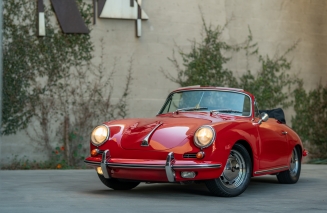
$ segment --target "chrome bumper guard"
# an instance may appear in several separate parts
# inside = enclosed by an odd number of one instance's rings
[[[110,177],[110,176],[107,169],[106,165],[107,161],[107,158],[110,158],[110,154],[109,150],[105,150],[102,155],[101,166],[102,172],[103,170],[103,176],[107,179],[111,178]]]
[[[174,157],[173,152],[171,152],[167,155],[165,167],[166,175],[168,179],[169,182],[175,182],[175,173],[172,168],[172,164],[174,163]]]
[[[175,161],[174,155],[171,151],[167,156],[165,165],[161,165],[139,164],[132,164],[112,163],[108,162],[110,159],[110,152],[109,150],[105,150],[102,154],[102,158],[101,163],[95,162],[85,161],[85,163],[92,165],[98,165],[100,164],[103,174],[105,178],[109,179],[111,178],[109,173],[107,167],[116,168],[130,168],[151,169],[164,169],[166,173],[167,178],[169,182],[175,182],[175,173],[174,168],[177,169],[197,169],[220,168],[222,164],[206,164],[184,165],[174,165]]]

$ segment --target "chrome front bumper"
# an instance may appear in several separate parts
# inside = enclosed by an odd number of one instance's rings
[[[174,156],[173,152],[168,153],[165,164],[160,165],[156,164],[139,164],[123,163],[119,163],[109,162],[110,160],[110,152],[109,150],[105,150],[102,154],[102,158],[101,162],[97,162],[89,161],[85,160],[84,162],[92,166],[100,166],[102,170],[104,178],[110,179],[111,178],[109,173],[107,169],[107,167],[112,168],[119,168],[142,169],[154,169],[165,170],[166,175],[169,182],[175,182],[175,173],[174,169],[181,169],[185,170],[196,169],[216,169],[221,168],[221,164],[184,164],[186,165],[180,164],[176,165],[175,162],[176,162]]]

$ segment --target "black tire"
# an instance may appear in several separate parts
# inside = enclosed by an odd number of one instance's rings
[[[134,188],[140,184],[140,182],[133,182],[125,181],[121,181],[118,179],[114,179],[112,178],[108,179],[104,178],[104,176],[98,174],[99,178],[103,184],[112,189],[117,190],[130,190]]]
[[[248,152],[243,145],[239,144],[235,144],[231,151],[229,156],[225,167],[223,172],[220,177],[212,180],[205,181],[206,186],[211,193],[217,196],[226,197],[234,197],[239,195],[245,191],[248,186],[250,182],[252,171],[252,163],[251,158]]]
[[[301,155],[300,150],[296,147],[295,146],[292,152],[292,155],[290,163],[290,169],[279,173],[278,175],[277,173],[277,178],[279,182],[279,183],[288,184],[292,184],[296,183],[299,179],[301,171]]]

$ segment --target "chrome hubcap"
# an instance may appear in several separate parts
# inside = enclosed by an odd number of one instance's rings
[[[290,170],[289,168],[291,176],[296,176],[298,171],[299,165],[299,161],[298,154],[296,148],[294,148],[292,152],[292,155],[290,165]]]
[[[235,150],[232,150],[229,156],[224,170],[220,178],[221,181],[226,187],[231,188],[236,188],[241,185],[244,181],[246,176],[246,165],[244,160],[241,154]]]

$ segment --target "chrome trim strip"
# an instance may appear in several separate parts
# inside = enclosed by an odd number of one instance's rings
[[[184,165],[174,165],[175,161],[174,155],[171,151],[167,156],[165,165],[151,164],[135,164],[117,163],[113,163],[107,162],[107,159],[110,158],[110,152],[109,150],[105,150],[102,154],[102,158],[101,162],[97,162],[84,160],[85,163],[90,165],[93,166],[101,166],[101,168],[103,172],[103,176],[108,179],[110,178],[107,167],[116,168],[142,169],[144,169],[165,170],[167,177],[168,181],[171,182],[175,182],[175,174],[174,169],[200,169],[221,168],[221,164],[196,164],[192,165],[188,164]]]
[[[150,137],[157,128],[163,124],[161,123],[159,124],[155,127],[154,128],[143,140],[141,144],[141,146],[149,146],[149,141],[148,141]]]
[[[220,89],[220,87],[215,87],[218,89],[210,88],[202,88],[186,89],[188,87],[185,87],[185,89],[182,88],[172,91],[167,97],[163,105],[157,114],[158,115],[165,114],[167,113],[159,113],[163,110],[167,103],[168,99],[172,94],[180,92],[195,91],[215,91],[228,92],[242,94],[248,96],[250,100],[250,108],[251,108],[250,112],[251,112],[249,116],[238,115],[234,115],[234,116],[243,117],[253,117],[251,116],[255,113],[252,112],[252,97],[251,99],[250,95],[246,94],[244,90],[237,90],[236,88],[232,88]],[[198,112],[210,112],[208,111],[195,111]],[[225,114],[230,115],[229,113],[222,113],[220,114]],[[233,90],[234,89],[236,90]]]
[[[173,152],[170,152],[167,156],[166,160],[165,169],[167,177],[169,182],[175,182],[175,174],[172,168],[172,164],[174,163],[174,157]]]
[[[107,162],[107,158],[110,158],[110,153],[108,149],[104,151],[102,155],[101,166],[101,170],[102,168],[103,175],[106,179],[110,179],[110,175],[109,174],[106,166]]]
[[[107,161],[106,166],[116,168],[129,168],[134,169],[132,168],[147,169],[165,169],[165,165],[155,165],[147,164],[143,165],[137,164],[126,164],[112,163],[108,163]],[[221,164],[201,164],[199,165],[171,165],[172,169],[202,169],[217,168],[221,168]],[[101,164],[102,163],[98,162],[87,161],[86,160],[83,162],[92,166],[100,166]]]
[[[260,174],[269,172],[277,170],[286,169],[290,168],[288,166],[284,166],[282,167],[278,167],[266,170],[263,170],[254,172],[254,174]]]
[[[109,163],[105,164],[109,167],[118,168],[127,168],[134,169],[132,168],[145,169],[165,169],[165,166],[163,165],[148,165],[132,164],[126,164],[112,163]]]
[[[84,160],[84,163],[88,164],[92,166],[100,166],[101,162],[97,162]]]
[[[182,165],[172,166],[172,168],[177,169],[200,169],[215,168],[221,168],[221,164],[201,164],[199,165]]]

